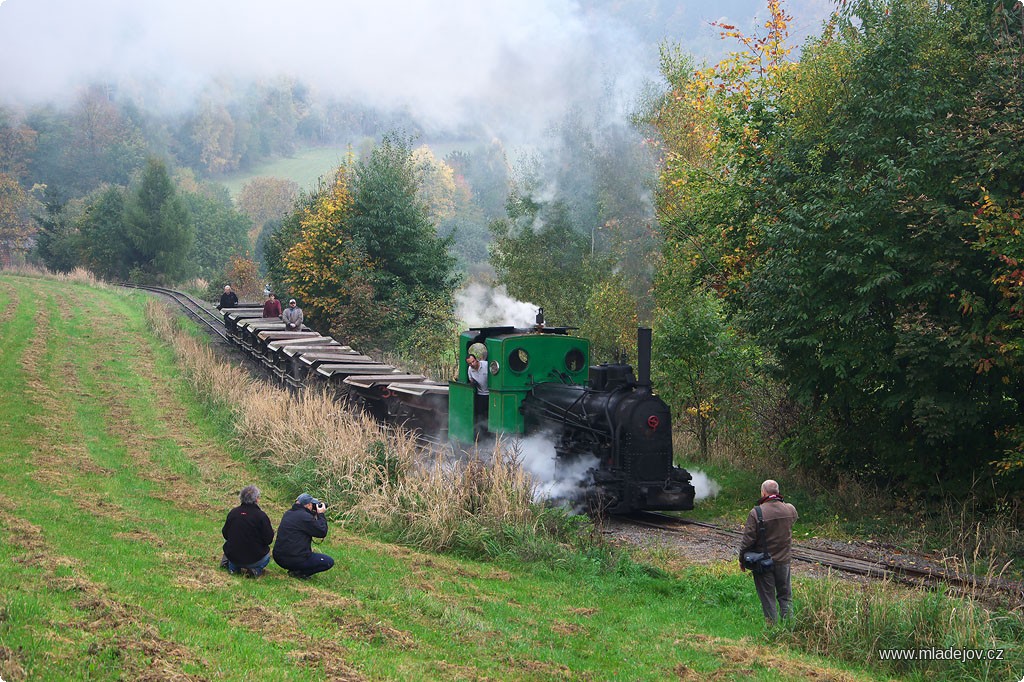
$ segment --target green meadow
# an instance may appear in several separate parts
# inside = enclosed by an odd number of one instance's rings
[[[255,482],[263,491],[262,505],[276,525],[296,493],[284,475],[243,455],[230,423],[195,394],[176,366],[172,349],[149,330],[144,313],[147,294],[43,278],[0,274],[0,413],[5,430],[0,449],[0,676],[5,680],[559,680],[901,680],[855,656],[840,660],[810,654],[765,629],[751,580],[730,562],[661,569],[626,562],[618,571],[584,559],[482,562],[410,548],[336,523],[319,549],[337,559],[333,571],[298,582],[272,563],[263,579],[246,581],[219,569],[221,524],[243,485]],[[905,679],[953,679],[915,673]]]
[[[293,156],[272,159],[244,172],[231,173],[218,180],[228,188],[232,197],[237,197],[245,183],[256,177],[268,176],[295,181],[303,191],[314,187],[320,177],[333,171],[344,163],[348,154],[348,149],[340,146],[311,147],[298,150]]]

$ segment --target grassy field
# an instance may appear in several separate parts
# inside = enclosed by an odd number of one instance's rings
[[[230,174],[217,179],[229,189],[232,197],[236,197],[245,183],[255,177],[266,176],[295,181],[301,189],[307,190],[314,186],[318,178],[335,170],[345,161],[348,152],[346,148],[338,146],[330,147],[312,147],[299,150],[293,157],[273,159],[247,171]]]
[[[751,581],[731,563],[684,567],[670,573],[636,567],[614,573],[578,560],[566,565],[476,562],[419,551],[347,531],[336,523],[320,549],[336,557],[336,568],[307,582],[294,581],[273,564],[259,581],[238,579],[218,569],[221,525],[241,486],[254,482],[264,490],[263,506],[276,524],[296,492],[279,477],[242,456],[222,415],[209,413],[181,376],[172,352],[147,329],[142,293],[0,274],[0,415],[6,428],[0,447],[0,676],[5,680],[239,680],[255,677],[291,680],[860,680],[893,679],[888,675],[804,654],[780,644],[765,632]]]
[[[328,147],[310,147],[299,149],[292,157],[272,159],[244,172],[231,173],[216,180],[227,187],[232,197],[237,197],[245,183],[255,177],[266,176],[295,181],[302,189],[310,189],[322,175],[331,173],[346,161],[349,150],[347,146],[336,145]],[[429,146],[437,159],[443,159],[445,155],[455,150],[464,149],[464,145],[453,143],[433,143]],[[353,147],[361,143],[353,140]],[[423,143],[417,142],[416,147]]]

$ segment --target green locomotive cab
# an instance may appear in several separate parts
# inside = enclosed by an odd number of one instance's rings
[[[493,327],[467,330],[459,336],[459,377],[449,384],[449,438],[465,443],[472,443],[485,434],[524,434],[524,418],[520,408],[523,400],[534,385],[541,383],[586,384],[589,365],[589,340],[569,335],[569,327],[545,327],[540,324],[533,328]],[[487,363],[489,395],[487,401],[486,415],[480,415],[475,407],[477,387],[470,381],[467,360],[471,353]]]

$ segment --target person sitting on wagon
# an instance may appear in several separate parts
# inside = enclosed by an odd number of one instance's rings
[[[232,289],[230,285],[226,285],[224,289],[217,307],[218,309],[233,308],[237,306],[238,302],[238,298],[236,294]]]
[[[265,318],[281,317],[282,313],[282,307],[280,302],[274,293],[270,292],[264,305],[262,316]]]
[[[296,299],[290,299],[288,308],[283,311],[282,318],[285,323],[286,330],[291,331],[301,331],[303,324],[303,312],[301,308],[297,306]]]

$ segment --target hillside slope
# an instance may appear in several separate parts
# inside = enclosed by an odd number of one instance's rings
[[[321,549],[337,558],[336,568],[307,582],[294,581],[273,564],[260,581],[238,579],[218,569],[220,527],[241,486],[254,482],[264,490],[263,506],[276,524],[294,493],[232,449],[222,419],[206,413],[178,375],[171,351],[144,328],[144,293],[0,274],[0,418],[6,426],[0,445],[0,675],[8,682],[29,679],[243,680],[252,677],[287,680],[519,680],[878,679],[869,673],[850,671],[766,645],[753,586],[730,565],[689,569],[678,577],[555,570],[541,566],[498,566],[428,554],[350,534],[335,524]]]

